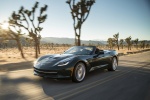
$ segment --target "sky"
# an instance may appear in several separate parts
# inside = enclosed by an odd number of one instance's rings
[[[81,39],[84,40],[106,40],[109,38],[113,37],[113,35],[119,32],[119,39],[124,39],[130,36],[131,36],[133,40],[137,38],[141,40],[150,40],[150,0],[96,0],[96,2],[92,7],[89,15],[87,19],[83,24],[82,26]],[[23,7],[27,9],[31,9],[36,1],[40,2],[39,3],[39,7],[41,7],[45,5],[45,4],[48,5],[48,9],[46,13],[48,14],[48,18],[47,19],[41,26],[44,28],[40,35],[43,37],[61,37],[74,38],[73,20],[71,15],[70,12],[71,12],[68,4],[65,4],[66,0],[5,0],[1,0],[0,3],[0,23],[1,23],[6,20],[6,22],[11,15],[13,11],[18,11],[22,5]]]

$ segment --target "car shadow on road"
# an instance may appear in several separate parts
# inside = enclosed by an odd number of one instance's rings
[[[49,96],[60,94],[66,91],[67,91],[78,88],[79,87],[83,86],[90,83],[91,82],[97,81],[97,78],[102,75],[103,75],[109,71],[102,69],[103,70],[98,69],[98,70],[93,71],[87,74],[85,79],[84,81],[80,83],[75,83],[71,81],[73,80],[69,79],[57,79],[43,78],[40,82],[41,85],[45,94]]]
[[[150,75],[150,69],[146,69],[149,67],[145,68],[147,67],[144,67],[150,64],[147,62],[142,62],[146,64],[144,64],[144,65],[140,67],[136,67],[136,66],[134,67],[129,65],[128,62],[126,62],[128,63],[123,66],[121,66],[119,65],[117,70],[115,71],[107,71],[107,69],[100,69],[93,71],[86,75],[86,77],[84,81],[80,83],[74,83],[70,80],[57,80],[46,78],[47,79],[42,79],[40,82],[41,85],[45,94],[49,96],[54,96],[58,94],[72,90],[76,90],[75,89],[86,85],[92,83],[99,81],[100,82],[99,80],[104,80],[109,77],[110,78],[111,78],[115,75],[119,75],[125,73],[134,73],[143,75],[147,75],[148,72]],[[141,63],[139,62],[133,62],[136,63],[138,66],[138,63]]]

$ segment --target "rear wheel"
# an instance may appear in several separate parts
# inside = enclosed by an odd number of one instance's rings
[[[118,66],[118,62],[116,57],[113,57],[112,62],[109,68],[107,69],[110,71],[115,71],[116,70]]]
[[[86,71],[85,64],[81,62],[80,62],[78,63],[77,63],[74,69],[72,79],[73,82],[82,82],[84,80],[86,73]]]

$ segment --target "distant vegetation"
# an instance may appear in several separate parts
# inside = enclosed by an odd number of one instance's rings
[[[134,40],[133,41],[131,36],[130,36],[124,39],[120,39],[120,41],[118,41],[119,39],[119,33],[116,34],[115,35],[114,33],[113,38],[108,38],[107,42],[108,44],[109,49],[113,49],[115,45],[116,47],[117,45],[118,51],[119,49],[119,45],[121,48],[122,49],[125,47],[129,48],[127,49],[130,50],[133,48],[131,47],[135,47],[137,50],[139,46],[141,49],[148,48],[150,47],[150,41],[144,40],[139,41],[139,39],[137,38]]]

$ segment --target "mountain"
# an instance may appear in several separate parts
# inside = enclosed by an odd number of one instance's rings
[[[41,39],[41,42],[44,43],[54,43],[57,44],[55,43],[60,44],[74,44],[74,38],[64,38],[50,37],[45,37]],[[100,44],[101,45],[105,45],[106,42],[104,41],[100,42],[102,41],[88,40],[90,41],[86,40],[81,40],[81,44],[85,44],[86,45],[91,44],[96,45]]]

